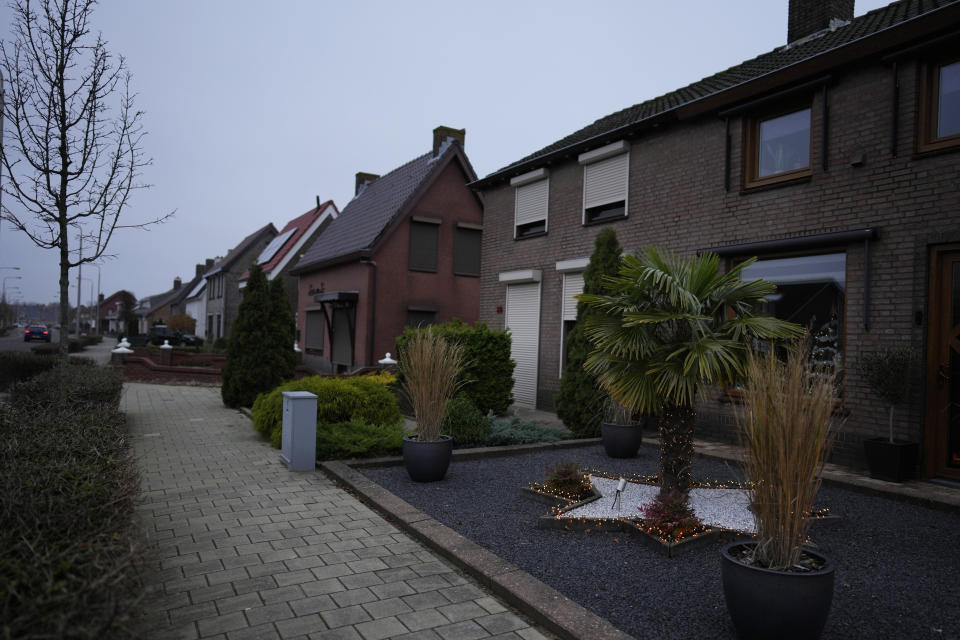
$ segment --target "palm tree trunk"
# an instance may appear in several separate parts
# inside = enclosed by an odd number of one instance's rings
[[[660,468],[660,495],[679,494],[686,498],[691,486],[691,460],[693,452],[693,431],[696,411],[689,407],[675,407],[665,407],[659,425],[659,433],[661,441]]]

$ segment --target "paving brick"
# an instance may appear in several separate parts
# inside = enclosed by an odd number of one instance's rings
[[[216,607],[222,613],[226,613],[236,611],[241,611],[252,608],[262,606],[263,603],[256,591],[250,593],[223,598],[216,601]]]
[[[235,612],[197,620],[197,626],[201,637],[209,636],[220,633],[226,633],[233,630],[243,629],[248,626],[247,621],[242,612]]]
[[[419,631],[425,629],[448,625],[450,621],[435,609],[430,608],[420,611],[398,614],[397,617],[410,631]]]
[[[276,628],[273,624],[264,624],[254,627],[248,627],[241,629],[228,632],[227,635],[228,640],[282,640],[282,636],[278,632]]]
[[[327,626],[331,629],[347,625],[351,625],[370,620],[370,615],[359,605],[344,607],[320,613],[320,614]]]
[[[360,635],[351,625],[316,633],[310,633],[310,640],[363,640]]]
[[[343,585],[349,589],[365,587],[370,587],[382,584],[381,578],[374,573],[360,573],[356,574],[344,576],[339,578]]]
[[[466,584],[439,590],[451,603],[463,602],[469,600],[476,600],[487,596],[481,589],[471,584]]]
[[[291,601],[288,603],[297,615],[305,615],[334,609],[338,606],[329,595],[318,595]]]
[[[490,636],[481,626],[470,620],[468,620],[449,625],[438,627],[434,630],[445,640],[478,640],[481,638],[486,638]]]
[[[474,620],[489,633],[494,635],[501,634],[518,630],[528,626],[524,621],[514,614],[509,612],[504,612],[477,618]]]
[[[231,583],[201,587],[188,592],[191,601],[196,604],[213,600],[218,600],[233,596],[234,592]]]
[[[274,589],[263,590],[258,593],[265,604],[270,604],[282,602],[287,602],[294,600],[302,599],[304,595],[303,591],[296,585],[280,587]]]
[[[452,622],[458,622],[480,617],[487,615],[487,612],[473,601],[443,606],[437,609]]]
[[[301,583],[300,585],[305,594],[309,596],[333,593],[346,590],[339,579],[333,578],[304,583]]]
[[[358,589],[352,589],[331,594],[331,596],[338,606],[343,607],[361,604],[377,600],[377,596],[367,588],[362,588]]]
[[[205,574],[208,582],[211,585],[235,581],[247,578],[248,574],[246,568],[242,567],[229,569]]]
[[[273,604],[249,609],[244,611],[250,625],[254,626],[265,623],[273,622],[294,617],[293,611],[286,602]]]
[[[366,640],[381,640],[406,633],[407,629],[394,617],[387,617],[367,622],[356,624],[355,627],[359,634]]]
[[[403,601],[414,610],[420,610],[440,607],[450,604],[438,591],[428,591],[430,592],[418,593],[414,595],[401,597]]]
[[[285,639],[299,636],[304,637],[310,634],[320,631],[325,631],[327,627],[320,616],[314,614],[312,615],[298,615],[298,617],[276,622],[276,627],[279,632],[281,637]]]

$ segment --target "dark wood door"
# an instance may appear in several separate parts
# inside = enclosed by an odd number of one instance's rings
[[[929,476],[939,476],[960,480],[960,244],[935,248],[931,251],[930,308],[926,379],[926,440],[925,473]]]

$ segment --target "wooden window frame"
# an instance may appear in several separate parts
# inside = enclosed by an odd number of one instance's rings
[[[795,101],[787,105],[781,105],[777,108],[762,111],[744,118],[744,138],[743,142],[744,168],[744,189],[748,190],[773,185],[789,183],[809,178],[813,172],[814,128],[814,118],[813,99],[811,97],[802,101]],[[759,158],[760,126],[762,122],[808,109],[810,113],[810,121],[809,132],[810,138],[808,163],[806,167],[782,172],[763,177],[758,177],[759,165]]]
[[[937,136],[936,128],[939,114],[940,69],[944,66],[960,62],[960,55],[959,54],[945,55],[921,62],[919,66],[920,72],[918,103],[917,132],[917,152],[922,153],[932,152],[960,147],[960,133],[942,137]]]

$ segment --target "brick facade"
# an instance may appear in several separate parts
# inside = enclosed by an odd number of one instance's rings
[[[548,234],[523,240],[513,240],[514,190],[505,179],[484,185],[485,223],[479,318],[500,329],[506,286],[498,281],[498,273],[518,269],[542,269],[537,406],[551,410],[559,385],[562,276],[554,269],[557,261],[590,256],[595,235],[603,225],[613,227],[627,252],[649,244],[688,254],[702,249],[871,228],[878,234],[870,243],[869,325],[864,328],[865,248],[863,241],[835,249],[846,252],[844,363],[854,363],[859,349],[875,345],[910,346],[922,355],[926,341],[929,252],[932,245],[960,242],[960,153],[916,154],[919,54],[899,59],[896,66],[878,61],[831,70],[831,79],[789,99],[807,101],[811,109],[811,176],[798,182],[744,191],[744,129],[753,109],[720,118],[716,111],[631,136],[628,218],[593,227],[581,224],[583,172],[575,153],[550,165]],[[886,412],[848,366],[842,403],[849,412],[835,448],[834,459],[857,466],[863,465],[861,439],[886,433]],[[923,384],[919,369],[906,383],[912,388],[908,405],[897,409],[897,436],[923,441]],[[698,435],[723,439],[734,438],[730,408],[712,394],[698,411]],[[724,188],[727,126],[729,130],[729,190]],[[620,139],[614,133],[604,143]],[[896,103],[894,79],[899,83]]]

